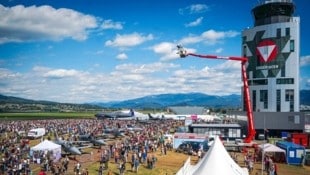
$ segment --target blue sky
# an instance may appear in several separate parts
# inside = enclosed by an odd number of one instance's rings
[[[212,95],[240,94],[242,85],[239,62],[199,59],[191,57],[184,59],[179,59],[176,53],[176,44],[182,44],[192,52],[225,56],[241,56],[241,33],[243,29],[254,26],[251,10],[260,1],[256,0],[221,0],[169,0],[165,1],[145,0],[31,0],[24,1],[12,0],[0,0],[0,94],[39,100],[80,103],[99,101],[115,101],[136,98],[154,94],[200,92]],[[295,0],[296,8],[295,15],[300,16],[301,22],[300,85],[302,89],[310,89],[310,52],[309,48],[310,14],[307,10],[310,4],[308,0]]]

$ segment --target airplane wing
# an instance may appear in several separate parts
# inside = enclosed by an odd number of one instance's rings
[[[75,147],[79,149],[79,150],[87,148],[90,148],[94,146],[92,145],[85,145],[83,146],[77,146]]]

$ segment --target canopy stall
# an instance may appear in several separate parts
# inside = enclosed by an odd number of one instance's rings
[[[285,162],[285,157],[286,151],[275,145],[268,143],[263,143],[265,144],[258,145],[259,150],[258,159],[261,160],[262,160],[262,154],[270,156],[273,160],[275,162]]]
[[[30,149],[32,151],[51,151],[55,160],[57,160],[61,157],[61,145],[56,144],[48,140],[43,140],[45,141],[41,142],[35,146]],[[59,156],[60,154],[60,157]]]

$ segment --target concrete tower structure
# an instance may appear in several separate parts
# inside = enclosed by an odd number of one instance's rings
[[[300,101],[299,94],[299,69],[300,49],[299,45],[300,41],[300,18],[293,16],[294,14],[295,7],[292,0],[267,0],[252,9],[252,11],[254,18],[254,27],[246,29],[242,32],[242,52],[243,56],[248,58],[247,72],[249,81],[250,93],[253,111],[270,112],[299,112]]]

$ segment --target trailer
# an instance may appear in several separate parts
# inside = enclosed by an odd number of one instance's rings
[[[40,137],[43,137],[46,133],[46,132],[45,128],[34,128],[36,129],[32,129],[28,132],[27,137],[30,139],[36,139]]]
[[[302,165],[305,158],[305,148],[302,146],[291,142],[283,141],[278,141],[280,142],[276,142],[276,145],[281,148],[285,150],[286,152],[286,160],[287,164],[298,165]]]

